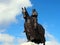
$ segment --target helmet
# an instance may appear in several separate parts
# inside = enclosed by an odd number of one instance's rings
[[[37,17],[38,14],[37,13],[35,9],[33,9],[32,12],[32,17]]]

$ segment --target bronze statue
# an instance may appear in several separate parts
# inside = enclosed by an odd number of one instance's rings
[[[42,25],[37,22],[37,17],[38,15],[35,9],[33,9],[32,14],[30,17],[25,7],[23,8],[22,9],[23,16],[25,20],[24,26],[25,30],[24,31],[26,34],[28,41],[34,42],[38,44],[40,43],[44,43],[42,44],[45,45],[45,30]]]

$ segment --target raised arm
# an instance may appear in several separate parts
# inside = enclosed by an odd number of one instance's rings
[[[22,13],[24,18],[27,18],[28,15],[29,17],[29,15],[25,7],[23,8],[22,9]]]

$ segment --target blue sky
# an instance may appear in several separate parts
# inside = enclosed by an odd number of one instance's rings
[[[47,29],[48,32],[54,35],[54,37],[56,37],[59,42],[60,40],[59,41],[60,35],[59,37],[60,32],[59,29],[60,31],[60,20],[59,22],[60,16],[60,1],[58,0],[40,0],[36,1],[38,0],[33,1],[31,0],[31,1],[33,4],[33,8],[35,8],[38,12],[39,15],[38,18],[39,23],[43,24],[42,25],[46,24],[48,26]]]
[[[60,17],[60,0],[30,0],[31,4],[29,2],[30,5],[29,7],[27,4],[26,8],[27,6],[27,10],[30,15],[31,15],[32,9],[34,9],[35,8],[38,13],[38,23],[42,24],[46,29],[46,31],[50,33],[52,36],[53,34],[53,36],[58,42],[59,44],[60,40],[60,19],[59,21]],[[16,38],[21,38],[26,39],[26,37],[24,33],[23,34],[24,28],[24,21],[23,16],[21,12],[20,10],[22,9],[19,10],[16,12],[20,11],[20,13],[19,13],[14,16],[16,16],[16,20],[17,20],[16,22],[14,17],[14,19],[12,18],[11,17],[12,20],[10,21],[13,21],[8,23],[10,24],[7,24],[7,26],[4,24],[2,26],[2,22],[0,25],[1,29],[5,29],[3,31],[1,30],[3,32],[0,32],[2,34],[8,34]],[[22,4],[18,5],[20,6]],[[4,21],[0,21],[3,22],[4,23]],[[9,20],[8,16],[7,17]],[[26,1],[28,2],[30,1]],[[32,3],[32,7],[31,5]],[[13,8],[15,8],[14,6]],[[1,1],[0,0],[0,2],[1,2]],[[23,2],[22,1],[22,3],[23,3]],[[25,6],[25,5],[24,4],[24,6]],[[22,7],[23,6],[21,6],[21,7]],[[9,7],[8,6],[8,8],[9,8]],[[3,15],[3,14],[2,13],[2,15]],[[13,16],[12,15],[12,17],[13,17]],[[2,18],[1,17],[1,19],[2,19]],[[6,26],[6,27],[5,28],[5,26]]]

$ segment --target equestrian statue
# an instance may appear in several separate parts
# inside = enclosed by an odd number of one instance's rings
[[[43,43],[43,45],[45,45],[45,30],[41,24],[39,24],[37,20],[39,20],[37,18],[38,14],[36,10],[34,8],[32,11],[32,15],[30,16],[27,11],[25,7],[23,9],[22,7],[22,12],[24,20],[25,20],[24,25],[24,31],[28,40],[29,41],[39,44],[39,43]]]

